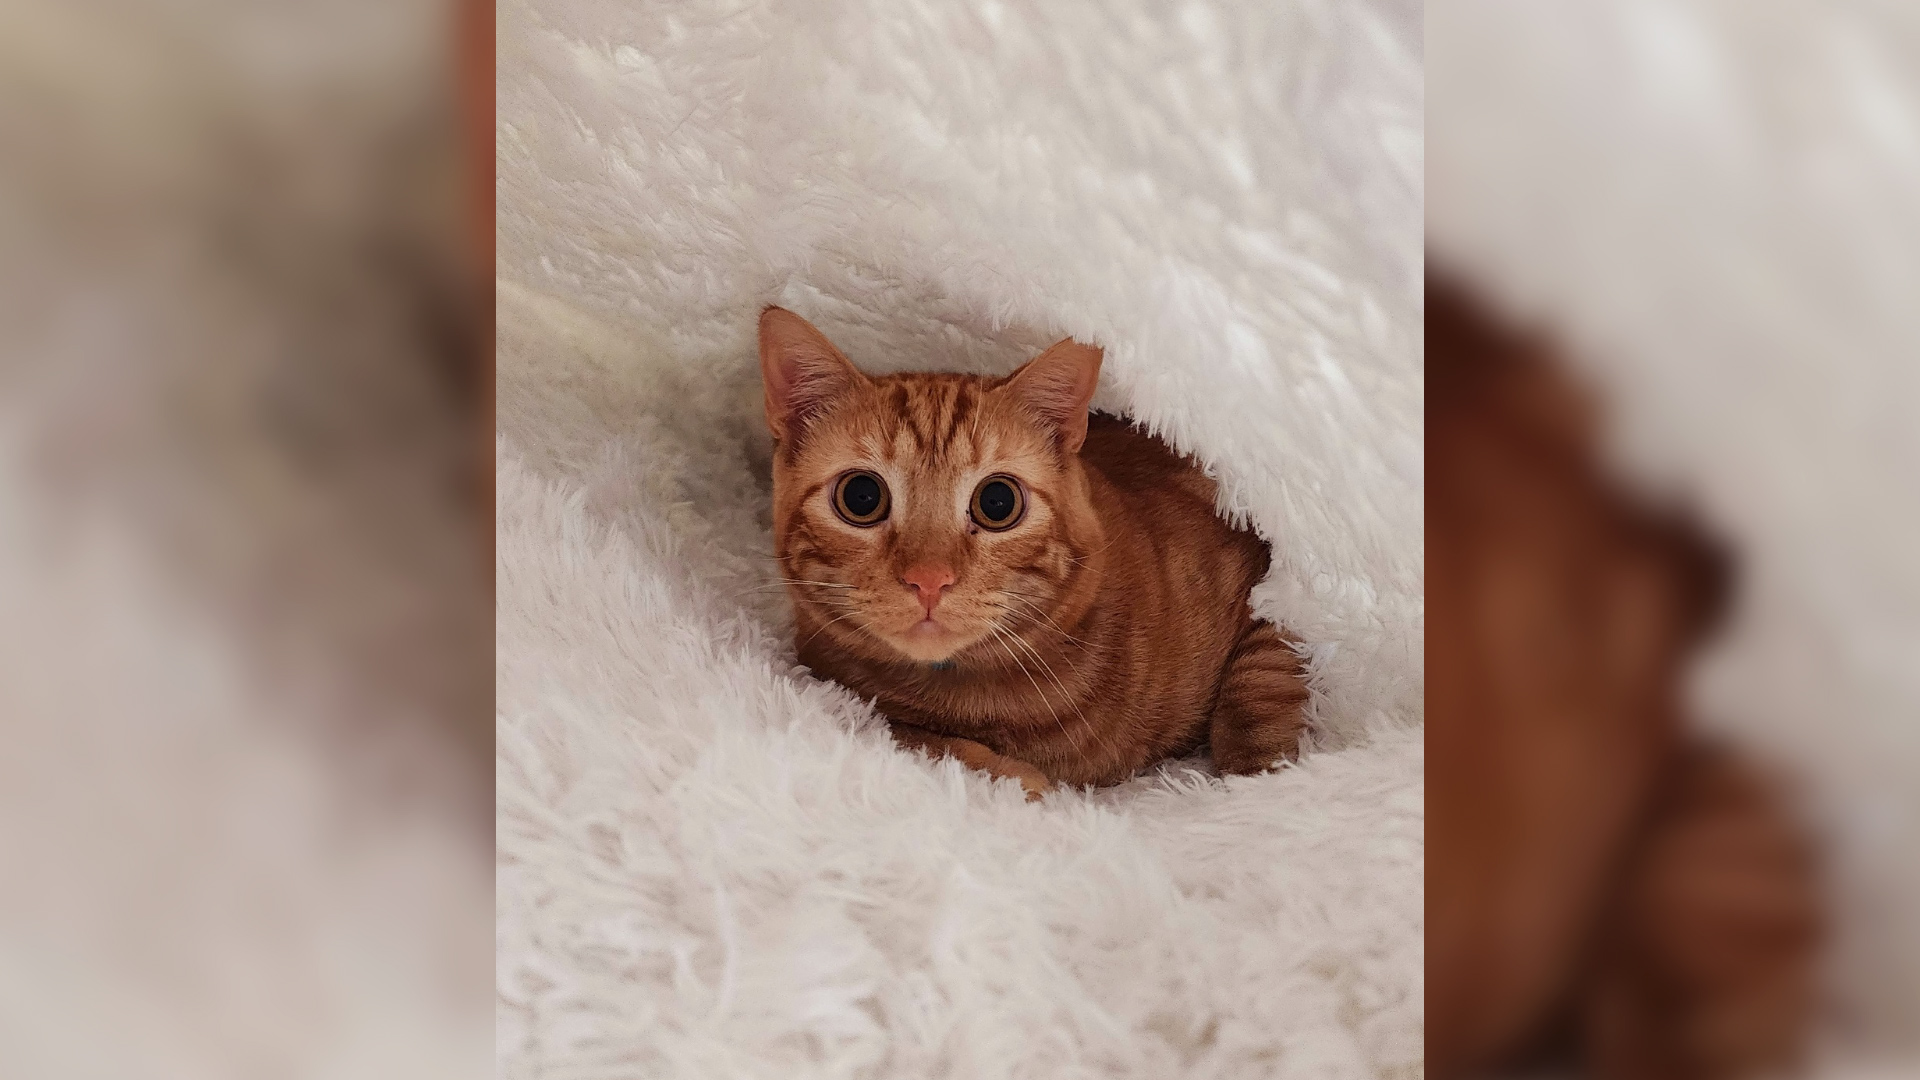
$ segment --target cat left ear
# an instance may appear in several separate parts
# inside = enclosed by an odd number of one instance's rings
[[[835,398],[865,378],[816,327],[799,315],[778,307],[769,307],[763,310],[759,324],[759,345],[768,425],[775,439],[786,440],[799,434],[808,420],[824,410]]]
[[[1016,371],[1005,386],[1022,404],[1056,432],[1061,449],[1068,454],[1077,453],[1085,442],[1090,402],[1095,389],[1103,356],[1102,349],[1068,339],[1057,343]]]

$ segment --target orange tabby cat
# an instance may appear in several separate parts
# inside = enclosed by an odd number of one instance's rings
[[[1111,785],[1157,760],[1208,744],[1222,772],[1257,773],[1296,751],[1307,696],[1297,655],[1271,624],[1254,620],[1247,595],[1269,566],[1266,544],[1216,516],[1214,484],[1158,440],[1113,418],[1088,416],[1102,355],[1099,349],[1063,340],[1005,379],[953,374],[863,375],[809,322],[781,308],[767,308],[759,325],[766,414],[774,439],[774,546],[795,606],[800,659],[815,672],[876,701],[899,742],[1022,782],[1033,798],[1057,782]]]

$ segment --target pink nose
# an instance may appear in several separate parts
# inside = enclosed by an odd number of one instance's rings
[[[945,591],[954,583],[955,575],[950,568],[931,565],[921,565],[908,570],[901,575],[900,581],[915,592],[917,598],[930,618]]]

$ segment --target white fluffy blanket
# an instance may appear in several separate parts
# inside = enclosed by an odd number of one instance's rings
[[[502,4],[499,30],[498,973],[501,1068],[505,1076],[1415,1076],[1421,1059],[1421,24],[1415,3],[1280,4],[1233,11],[1197,4],[660,4],[548,0]],[[1184,761],[1117,788],[1025,803],[1016,787],[896,751],[866,704],[795,667],[786,600],[771,583],[766,445],[751,338],[756,310],[773,301],[801,310],[867,367],[1003,371],[1066,333],[1108,347],[1099,406],[1129,412],[1204,460],[1222,481],[1223,507],[1273,540],[1275,568],[1254,602],[1309,643],[1317,747],[1283,773],[1223,781]]]

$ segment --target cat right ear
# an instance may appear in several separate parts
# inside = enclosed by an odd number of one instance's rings
[[[1057,343],[1016,371],[1005,384],[1008,391],[1039,420],[1053,430],[1061,449],[1068,454],[1077,453],[1083,445],[1088,429],[1088,411],[1096,386],[1103,356],[1101,348],[1067,339]]]
[[[823,411],[833,400],[865,378],[809,321],[785,309],[771,306],[763,310],[759,324],[759,347],[765,395],[766,419],[775,440],[787,440],[801,432],[808,421]]]

